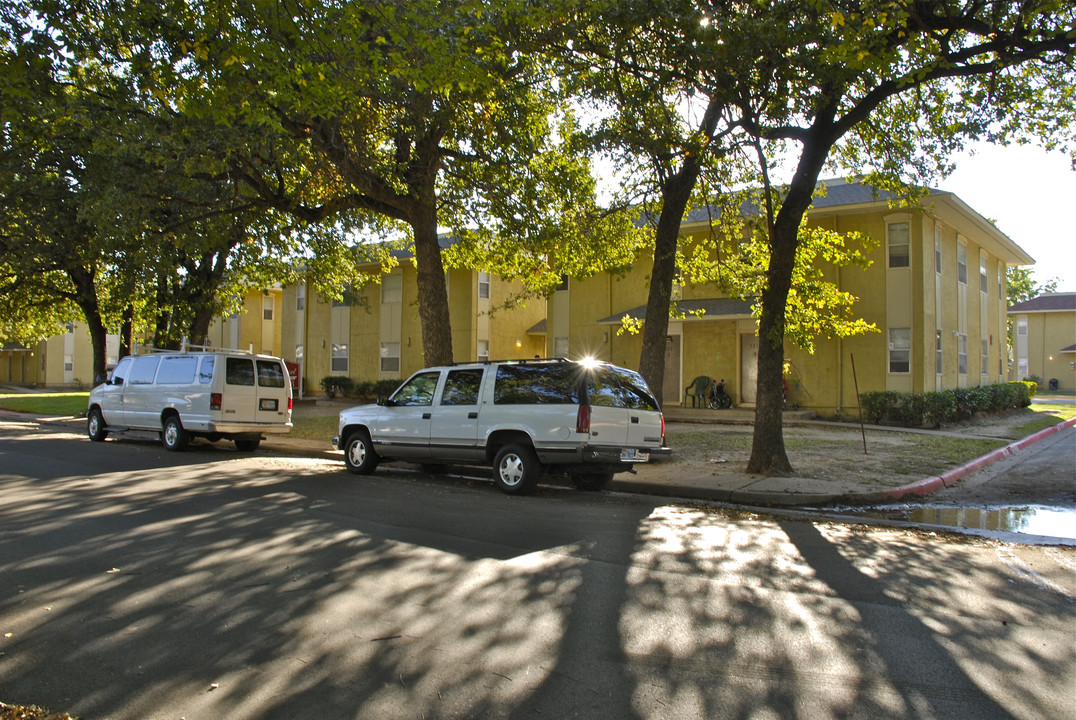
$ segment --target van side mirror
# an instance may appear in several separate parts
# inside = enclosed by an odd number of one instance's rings
[[[107,382],[108,384],[116,386],[122,386],[124,382],[123,377],[115,377],[108,381]]]

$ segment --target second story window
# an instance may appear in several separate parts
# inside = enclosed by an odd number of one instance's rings
[[[910,267],[910,222],[902,222],[888,223],[887,232],[889,255],[889,268]]]

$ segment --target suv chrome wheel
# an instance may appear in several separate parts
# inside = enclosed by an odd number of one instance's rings
[[[526,446],[513,444],[504,447],[497,453],[494,464],[494,480],[499,489],[509,494],[528,494],[536,488],[540,470],[537,458],[532,448]]]

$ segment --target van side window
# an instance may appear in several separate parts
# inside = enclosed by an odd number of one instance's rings
[[[124,382],[127,378],[131,368],[132,360],[129,355],[121,359],[117,365],[113,370],[110,377],[111,381],[119,380]]]
[[[250,359],[226,357],[226,383],[231,385],[250,386],[254,386],[255,382],[254,365]]]
[[[166,357],[161,362],[157,378],[157,384],[193,384],[198,360],[197,357]]]
[[[440,405],[463,406],[470,406],[477,405],[480,386],[484,371],[480,369],[461,369],[449,371],[444,388]]]
[[[262,387],[279,388],[283,388],[285,384],[283,370],[280,362],[265,360],[256,361],[258,377],[258,385]]]
[[[160,360],[159,356],[145,355],[135,357],[129,379],[129,384],[149,384],[153,382],[157,369]]]
[[[202,358],[201,364],[198,376],[199,383],[204,384],[208,384],[212,381],[215,357],[211,356],[207,356]]]

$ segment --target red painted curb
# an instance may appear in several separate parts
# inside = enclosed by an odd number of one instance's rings
[[[885,501],[899,500],[909,495],[924,496],[941,488],[951,486],[966,476],[1003,458],[1014,454],[1048,437],[1076,424],[1076,417],[1040,431],[1025,438],[993,451],[970,462],[965,465],[951,470],[939,476],[930,477],[902,487],[887,491],[882,494]]]

